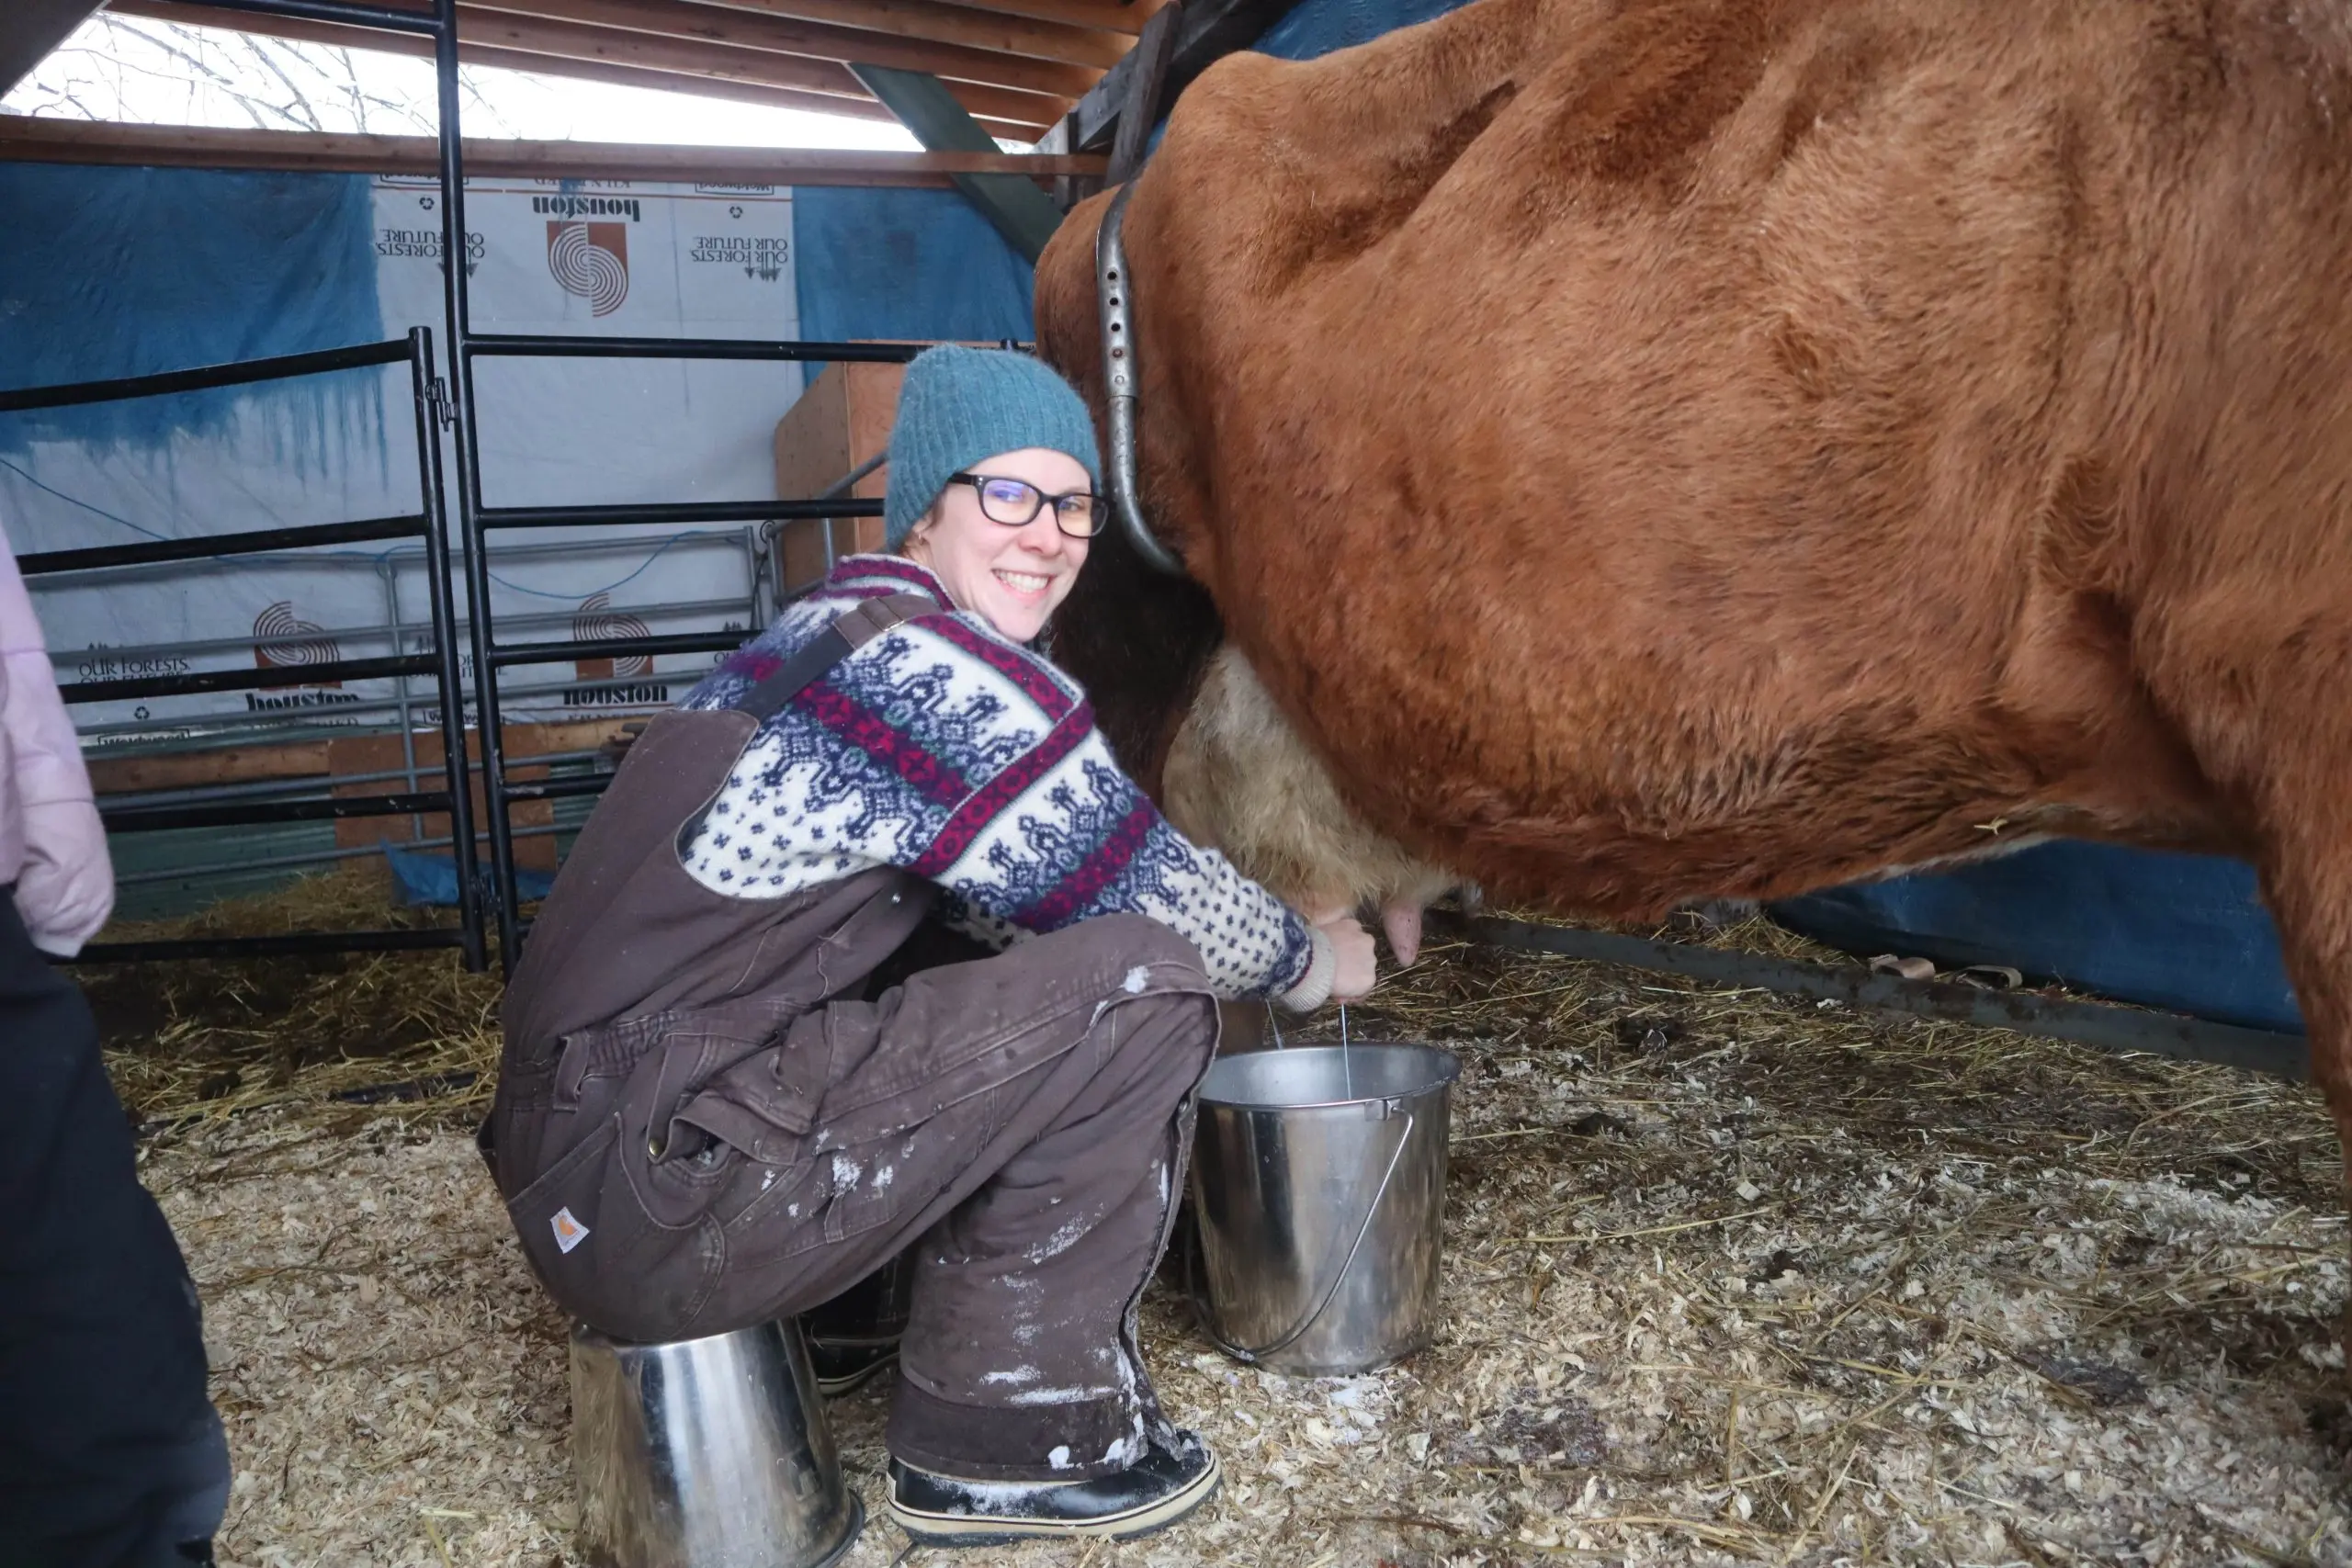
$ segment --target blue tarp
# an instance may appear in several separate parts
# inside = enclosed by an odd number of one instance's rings
[[[2036,980],[2058,980],[2098,994],[2252,1027],[2300,1032],[2302,1027],[2274,928],[2260,903],[2252,868],[2223,858],[2141,852],[2098,844],[2063,841],[1953,872],[1833,890],[1776,904],[1770,912],[1783,923],[1844,951],[1927,956],[1944,967],[1990,963],[2018,968]]]
[[[794,190],[794,214],[799,318],[802,334],[808,340],[894,339],[1027,340],[1033,337],[1033,269],[960,193],[949,190],[812,186]]]
[[[0,164],[0,389],[126,377],[382,340],[368,175],[232,172]],[[0,416],[0,453],[19,453],[41,436],[161,446],[171,434],[209,429],[254,399],[277,399],[315,416],[290,428],[340,424],[322,400],[377,394],[371,373]]]
[[[409,907],[428,906],[455,908],[458,902],[458,885],[453,855],[401,849],[388,842],[381,847],[393,878],[398,903]],[[518,897],[525,902],[545,899],[552,888],[552,874],[518,868],[514,874]]]
[[[1465,4],[1468,0],[1306,0],[1289,10],[1251,46],[1255,51],[1292,60],[1310,59],[1366,41],[1400,28],[1432,19]]]

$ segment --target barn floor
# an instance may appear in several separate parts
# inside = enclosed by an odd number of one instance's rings
[[[1358,1035],[1444,1039],[1461,1052],[1442,1314],[1435,1347],[1403,1366],[1351,1381],[1282,1380],[1216,1355],[1163,1279],[1148,1296],[1147,1348],[1168,1405],[1220,1446],[1229,1480],[1205,1515],[1146,1542],[973,1553],[1001,1564],[1450,1568],[1526,1563],[2342,1564],[2352,1561],[2352,1405],[2330,1324],[2347,1290],[2346,1223],[2333,1130],[2310,1090],[2221,1069],[2111,1055],[1952,1026],[1881,1020],[1559,960],[1437,950],[1351,1017]],[[216,1387],[239,1469],[221,1549],[232,1564],[553,1568],[571,1562],[563,1326],[534,1286],[469,1141],[488,1021],[482,985],[404,955],[317,976],[318,994],[429,996],[361,1059],[291,1043],[256,1010],[234,1028],[196,1014],[220,976],[150,997],[113,1065],[145,1133],[143,1170],[181,1235],[209,1306]],[[878,1515],[879,1391],[836,1406],[836,1434],[854,1480]],[[905,1538],[875,1522],[847,1562],[873,1568],[899,1560]],[[266,1002],[283,1019],[328,1016],[300,987]],[[405,1105],[352,1087],[390,1080],[424,1098]]]

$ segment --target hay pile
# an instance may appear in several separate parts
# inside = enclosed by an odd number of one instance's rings
[[[1349,1017],[1355,1036],[1445,1040],[1463,1055],[1438,1343],[1406,1365],[1354,1380],[1283,1380],[1216,1356],[1163,1277],[1147,1297],[1147,1346],[1166,1403],[1211,1436],[1228,1463],[1227,1491],[1196,1522],[1125,1548],[1034,1547],[967,1558],[1007,1564],[1442,1568],[1535,1563],[2334,1564],[2352,1562],[2352,1406],[2330,1325],[2351,1280],[2334,1131],[2312,1090],[2229,1071],[1731,992],[1560,959],[1439,947]],[[545,1567],[571,1561],[562,1325],[533,1287],[467,1137],[481,1087],[374,1107],[331,1100],[364,1071],[385,1082],[485,1067],[492,991],[439,954],[368,957],[289,995],[304,1022],[174,1014],[175,1039],[254,1070],[228,1092],[174,1101],[159,1034],[113,1058],[151,1127],[144,1162],[207,1294],[217,1381],[240,1471],[223,1551],[233,1563]],[[878,1514],[882,1393],[838,1405],[834,1427],[854,1480]],[[331,998],[346,992],[371,1016],[407,1018],[405,1043],[353,1062],[301,1030],[350,1031]],[[906,1543],[876,1523],[848,1562],[882,1568]],[[1794,950],[1766,928],[1725,939]]]
[[[354,1108],[399,1100],[458,1117],[486,1107],[498,1057],[497,1009],[502,987],[496,974],[469,975],[453,950],[232,960],[174,961],[90,966],[78,972],[107,1041],[108,1068],[128,1110],[148,1133],[208,1124],[272,1108],[338,1126],[355,1125]],[[187,919],[109,925],[101,940],[121,942],[270,935],[304,931],[407,929],[446,923],[442,912],[388,908],[380,867],[349,864],[257,897],[226,901]]]

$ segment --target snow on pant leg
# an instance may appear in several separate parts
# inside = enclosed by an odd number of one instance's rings
[[[102,1066],[95,1021],[80,991],[37,953],[6,890],[0,890],[0,1564],[7,1568],[142,1568],[178,1562],[177,1544],[213,1534],[225,1505],[231,1472],[218,1418],[208,1399],[199,1311],[177,1244],[155,1202],[137,1179],[131,1133]]]
[[[628,1063],[626,1080],[587,1075],[576,1113],[592,1127],[509,1202],[526,1251],[560,1302],[617,1337],[658,1341],[715,1333],[820,1306],[912,1247],[915,1277],[890,1443],[910,1462],[976,1478],[1067,1479],[1114,1470],[1159,1416],[1133,1346],[1131,1309],[1165,1241],[1190,1131],[1184,1111],[1214,1050],[1217,1013],[1193,949],[1167,927],[1137,915],[1095,918],[981,960],[923,970],[874,1001],[836,1001],[797,1020],[766,1049],[737,1050],[749,1027],[704,1013],[656,1016],[573,1043]],[[574,1245],[553,1240],[557,1215],[569,1215]],[[651,1040],[625,1052],[620,1030]]]
[[[1102,932],[1119,963],[1102,966],[1101,992],[1084,1015],[1084,1033],[1029,1094],[1054,1113],[978,1190],[929,1230],[915,1247],[913,1304],[888,1435],[892,1453],[918,1468],[979,1480],[1075,1479],[1114,1472],[1143,1456],[1145,1434],[1163,1426],[1134,1337],[1134,1308],[1166,1242],[1189,1146],[1191,1095],[1211,1060],[1217,1018],[1186,943],[1139,919]]]

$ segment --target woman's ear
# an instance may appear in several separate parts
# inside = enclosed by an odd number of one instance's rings
[[[927,536],[938,520],[939,505],[935,502],[919,516],[899,546],[898,553],[921,564],[927,563],[929,555]]]

